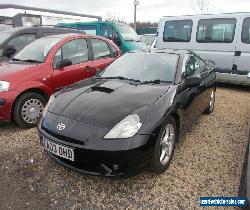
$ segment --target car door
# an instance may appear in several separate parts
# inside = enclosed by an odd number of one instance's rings
[[[250,57],[250,17],[244,16],[246,17],[242,17],[240,27],[241,25],[241,29],[239,34],[238,37],[236,48],[234,63],[236,70],[235,74],[236,73],[239,75],[245,76],[245,81],[242,77],[243,81],[242,80],[243,84],[245,82],[250,84],[250,81],[247,81],[246,75],[250,72],[250,67],[249,63]]]
[[[57,91],[66,86],[74,83],[79,81],[93,76],[95,72],[95,70],[91,68],[92,64],[92,62],[89,58],[89,54],[88,45],[86,39],[80,38],[79,39],[75,39],[68,42],[64,44],[63,45],[57,52],[54,57],[53,62],[53,68],[52,81],[54,86],[54,90]],[[62,68],[60,68],[60,63],[66,60],[73,62],[71,63],[73,64]]]
[[[97,71],[99,71],[105,69],[108,65],[114,61],[119,54],[114,47],[109,44],[105,41],[100,39],[95,38],[91,38],[90,41],[91,41],[92,49],[93,65],[92,67]]]
[[[192,77],[200,77],[199,73],[200,69],[200,65],[196,57],[192,54],[190,54],[186,60],[184,64],[182,75],[182,82],[181,80],[182,87],[182,91],[180,95],[181,100],[180,101],[180,105],[182,112],[182,126],[184,133],[186,129],[187,131],[190,127],[200,114],[201,106],[202,108],[204,101],[203,102],[203,97],[201,94],[203,89],[199,86],[188,87],[184,87],[185,81],[187,78]]]

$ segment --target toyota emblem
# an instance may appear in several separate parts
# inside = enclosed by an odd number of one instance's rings
[[[57,125],[57,130],[61,131],[65,129],[66,126],[64,125],[66,124],[60,123]]]

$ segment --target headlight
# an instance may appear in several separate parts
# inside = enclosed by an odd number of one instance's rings
[[[54,95],[51,95],[50,99],[49,100],[42,113],[42,119],[44,117],[49,107],[54,100],[55,99]]]
[[[104,137],[104,139],[124,138],[128,138],[133,136],[137,133],[140,128],[142,124],[138,115],[136,114],[131,114],[126,117],[111,129]]]
[[[10,83],[6,81],[0,81],[0,92],[4,92],[9,90],[9,87]]]

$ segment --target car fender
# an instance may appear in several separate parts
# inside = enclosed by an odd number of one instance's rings
[[[25,82],[20,85],[16,88],[14,88],[18,93],[19,91],[19,95],[20,94],[29,90],[36,89],[41,91],[49,97],[49,96],[53,94],[53,90],[43,83],[36,81],[29,81]]]

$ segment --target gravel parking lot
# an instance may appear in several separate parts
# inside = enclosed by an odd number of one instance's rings
[[[162,175],[157,176],[148,172],[128,179],[115,180],[99,177],[88,176],[71,171],[54,162],[43,150],[39,143],[36,129],[21,129],[12,124],[0,126],[0,209],[52,209],[107,208],[158,208],[163,207],[167,209],[199,209],[199,196],[237,196],[240,178],[247,142],[250,114],[250,88],[227,86],[220,86],[217,90],[215,112],[209,116],[205,115],[195,124],[187,135],[183,137],[181,142],[177,147],[175,154],[169,169]]]

